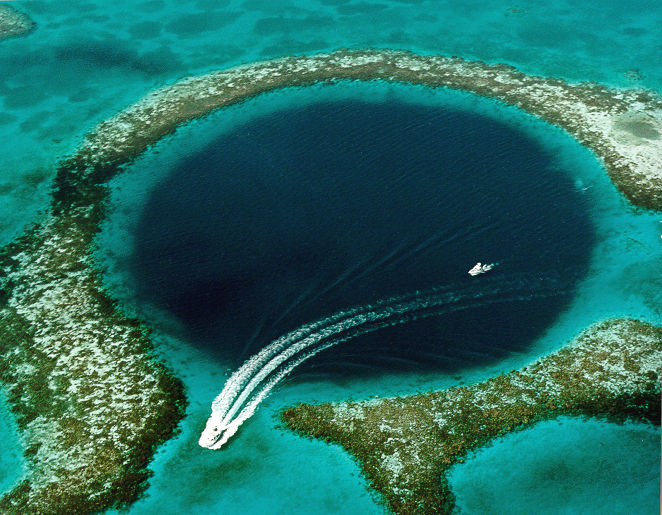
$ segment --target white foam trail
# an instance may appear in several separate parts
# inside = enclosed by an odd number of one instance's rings
[[[471,290],[461,293],[440,289],[391,298],[377,303],[347,310],[303,326],[277,339],[250,358],[228,379],[222,391],[212,403],[212,412],[198,443],[205,448],[218,449],[227,442],[243,422],[252,416],[259,405],[277,384],[285,378],[301,363],[327,348],[357,336],[389,326],[450,312],[496,303],[523,300],[559,294],[558,284],[541,288],[539,282],[536,291],[504,297],[498,284],[478,292]]]

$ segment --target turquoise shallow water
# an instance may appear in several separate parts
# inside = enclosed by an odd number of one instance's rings
[[[466,463],[454,466],[448,479],[457,498],[458,514],[502,514],[553,513],[612,514],[633,513],[654,515],[659,512],[660,475],[659,462],[660,430],[641,424],[611,424],[592,419],[586,420],[562,417],[558,420],[540,423],[528,430],[507,436],[468,458]]]
[[[33,17],[39,26],[30,36],[0,42],[0,136],[9,150],[0,155],[0,243],[9,241],[45,207],[57,160],[70,152],[88,129],[155,87],[188,75],[269,57],[350,47],[391,47],[513,64],[525,72],[577,80],[594,80],[617,86],[644,86],[662,92],[661,37],[662,8],[658,2],[548,2],[479,1],[458,3],[429,1],[358,2],[325,0],[313,2],[246,0],[220,3],[202,0],[184,5],[173,0],[62,3],[33,0],[12,3]],[[661,256],[659,215],[633,211],[616,193],[592,155],[561,132],[507,108],[463,94],[432,93],[424,88],[399,88],[381,85],[345,85],[268,95],[191,125],[158,147],[161,159],[176,155],[174,142],[183,141],[192,152],[248,118],[319,98],[404,99],[418,103],[442,103],[495,116],[545,142],[574,171],[576,187],[590,198],[597,237],[590,272],[569,308],[525,353],[515,354],[494,365],[442,375],[412,373],[370,380],[318,378],[287,384],[271,397],[237,436],[241,441],[221,453],[203,452],[195,443],[212,401],[230,371],[226,364],[210,361],[208,354],[172,337],[174,321],[161,318],[156,339],[158,350],[184,380],[191,403],[181,436],[159,449],[147,498],[131,509],[137,513],[194,511],[261,513],[363,513],[382,512],[370,496],[355,464],[339,449],[300,439],[275,427],[277,409],[299,402],[336,400],[426,390],[475,381],[522,365],[570,340],[584,326],[607,317],[626,315],[661,323]],[[132,251],[131,228],[149,189],[161,179],[151,168],[156,155],[147,154],[140,169],[117,180],[112,187],[121,193],[100,239],[107,282],[130,310],[146,309],[132,303],[124,267]],[[9,428],[0,431],[8,446],[17,440]],[[567,432],[581,434],[581,428],[567,423]],[[648,447],[632,447],[632,453],[646,454]]]
[[[13,413],[12,413],[3,393],[0,398],[0,494],[8,491],[21,479],[24,473],[24,469],[25,461],[23,457],[23,448],[20,442],[15,418]]]

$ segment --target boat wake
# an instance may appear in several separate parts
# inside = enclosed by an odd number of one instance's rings
[[[199,439],[199,446],[211,449],[219,449],[233,436],[244,422],[253,415],[260,404],[278,384],[303,362],[325,349],[363,334],[384,328],[447,313],[499,303],[522,301],[562,294],[566,292],[558,280],[547,277],[543,279],[515,279],[511,277],[473,287],[456,288],[446,287],[389,298],[375,303],[342,311],[299,328],[278,338],[251,357],[227,379],[222,391],[211,404],[211,414]]]

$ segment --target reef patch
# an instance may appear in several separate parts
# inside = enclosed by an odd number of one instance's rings
[[[17,10],[10,6],[5,3],[0,4],[0,41],[13,37],[23,35],[28,33],[34,29],[36,25],[27,15]]]

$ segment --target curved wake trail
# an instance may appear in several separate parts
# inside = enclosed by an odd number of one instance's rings
[[[566,289],[559,289],[560,282],[551,278],[539,279],[535,281],[511,278],[506,292],[503,288],[503,280],[493,285],[461,292],[454,291],[449,288],[437,289],[390,298],[371,304],[346,310],[303,326],[278,338],[247,360],[227,381],[222,391],[211,404],[212,413],[198,442],[201,446],[212,449],[219,449],[234,435],[243,422],[252,416],[260,404],[277,385],[302,363],[325,349],[358,336],[387,327],[452,312],[498,303],[521,301],[563,294]]]

